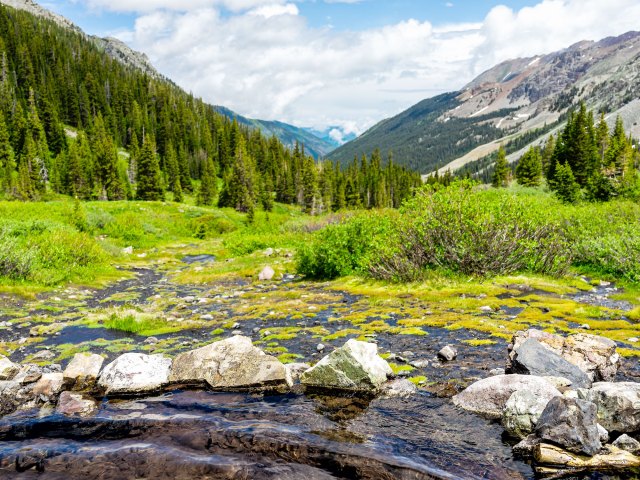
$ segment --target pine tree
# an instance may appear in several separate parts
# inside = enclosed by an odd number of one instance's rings
[[[159,201],[164,199],[164,193],[162,189],[158,159],[155,150],[155,144],[148,134],[144,141],[140,152],[140,156],[137,162],[137,172],[136,199],[148,201]]]
[[[580,187],[575,178],[569,164],[557,164],[555,170],[555,193],[564,203],[574,203],[579,199],[580,193]]]
[[[508,186],[508,181],[509,171],[510,171],[506,157],[506,152],[501,145],[497,154],[497,158],[495,164],[494,171],[492,179],[492,184],[494,188],[504,187]]]
[[[519,161],[515,171],[516,180],[521,186],[535,187],[540,185],[542,173],[542,164],[538,148],[531,147],[523,156]]]
[[[14,152],[10,142],[8,133],[2,112],[0,112],[0,184],[5,193],[14,194],[15,186],[15,178],[14,171],[16,167]]]
[[[204,163],[201,177],[201,181],[196,200],[197,205],[201,205],[210,206],[214,204],[216,193],[217,195],[217,184],[214,166],[212,161],[209,157]]]

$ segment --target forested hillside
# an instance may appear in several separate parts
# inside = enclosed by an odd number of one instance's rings
[[[314,213],[351,206],[373,207],[398,205],[420,181],[415,173],[382,161],[377,153],[345,170],[329,163],[317,164],[300,145],[291,151],[275,138],[266,138],[257,130],[242,126],[217,112],[215,108],[186,93],[169,81],[153,77],[140,70],[125,66],[108,56],[80,34],[22,11],[0,6],[0,166],[3,195],[7,198],[23,200],[46,199],[49,194],[66,194],[85,199],[117,200],[126,199],[158,200],[167,198],[181,201],[185,192],[193,193],[199,204],[229,206],[248,212],[259,206],[268,210],[273,201],[301,205],[307,212]]]

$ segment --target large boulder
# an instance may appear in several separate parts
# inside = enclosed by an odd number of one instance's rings
[[[249,389],[282,388],[287,386],[287,371],[284,365],[276,358],[268,355],[253,345],[251,339],[240,335],[236,335],[227,339],[190,351],[182,353],[174,359],[169,378],[170,382],[194,385],[206,384],[214,389]]]
[[[161,355],[148,355],[140,353],[125,353],[106,366],[99,377],[98,384],[108,394],[136,394],[157,391],[169,383],[169,372],[172,360]]]
[[[558,445],[571,452],[592,456],[598,453],[602,447],[597,419],[597,408],[593,403],[578,399],[573,399],[562,396],[551,398],[538,420],[536,428],[536,435],[544,441]]]
[[[505,406],[502,418],[502,423],[506,431],[512,436],[517,438],[524,439],[534,431],[536,425],[550,398],[537,395],[528,390],[518,390],[511,395]]]
[[[372,392],[377,391],[392,373],[389,364],[377,354],[377,345],[352,339],[323,358],[314,366],[302,374],[301,383],[309,387],[333,390]]]
[[[600,424],[610,432],[628,433],[640,431],[640,383],[630,382],[598,382],[589,390],[582,389],[578,390],[579,397],[586,400],[594,403],[597,407],[597,413]]]
[[[564,337],[534,329],[529,330],[516,332],[512,340],[512,346],[507,366],[507,370],[513,369],[513,359],[524,342],[530,339],[534,339],[553,352],[579,368],[588,375],[592,381],[609,381],[614,379],[621,359],[616,352],[616,343],[604,337],[581,333]]]
[[[4,355],[0,355],[0,381],[12,380],[19,371],[20,369],[19,365],[12,362]]]
[[[511,357],[511,367],[512,373],[528,374],[539,376],[562,377],[570,380],[574,388],[589,388],[592,382],[588,375],[575,365],[545,346],[535,339],[529,338],[516,348],[513,349]]]
[[[494,419],[500,419],[506,404],[513,393],[517,391],[526,390],[539,397],[548,400],[561,394],[553,385],[543,378],[529,375],[509,374],[511,375],[497,375],[486,378],[474,383],[458,394],[453,397],[454,404],[466,410]]]
[[[100,355],[88,353],[76,353],[63,372],[64,380],[66,385],[74,390],[84,390],[93,388],[99,376],[100,370],[105,359]]]

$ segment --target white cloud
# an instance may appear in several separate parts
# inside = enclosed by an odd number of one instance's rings
[[[458,89],[482,71],[503,60],[557,50],[583,39],[596,39],[634,29],[640,16],[640,3],[635,0],[544,0],[535,6],[515,11],[503,6],[493,8],[481,23],[443,25],[435,27],[429,23],[412,20],[359,32],[334,31],[330,28],[311,28],[291,0],[141,0],[136,8],[145,12],[137,19],[134,31],[119,35],[149,55],[158,69],[182,86],[212,103],[225,105],[244,115],[267,119],[275,119],[312,127],[340,126],[346,132],[360,132],[385,117],[397,113],[420,100],[445,91]],[[90,0],[95,6],[101,2],[116,10],[134,2],[122,0]],[[224,6],[239,13],[221,15],[219,9]]]

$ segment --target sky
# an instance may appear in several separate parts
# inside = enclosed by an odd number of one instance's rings
[[[553,52],[582,40],[595,40],[637,29],[640,7],[639,0],[333,0],[44,0],[41,5],[67,17],[88,33],[119,38],[135,49],[146,53],[156,68],[186,90],[213,104],[223,105],[245,116],[269,120],[277,120],[321,130],[336,127],[331,133],[337,140],[349,133],[359,134],[374,124],[436,94],[460,89],[483,71],[504,60]]]

